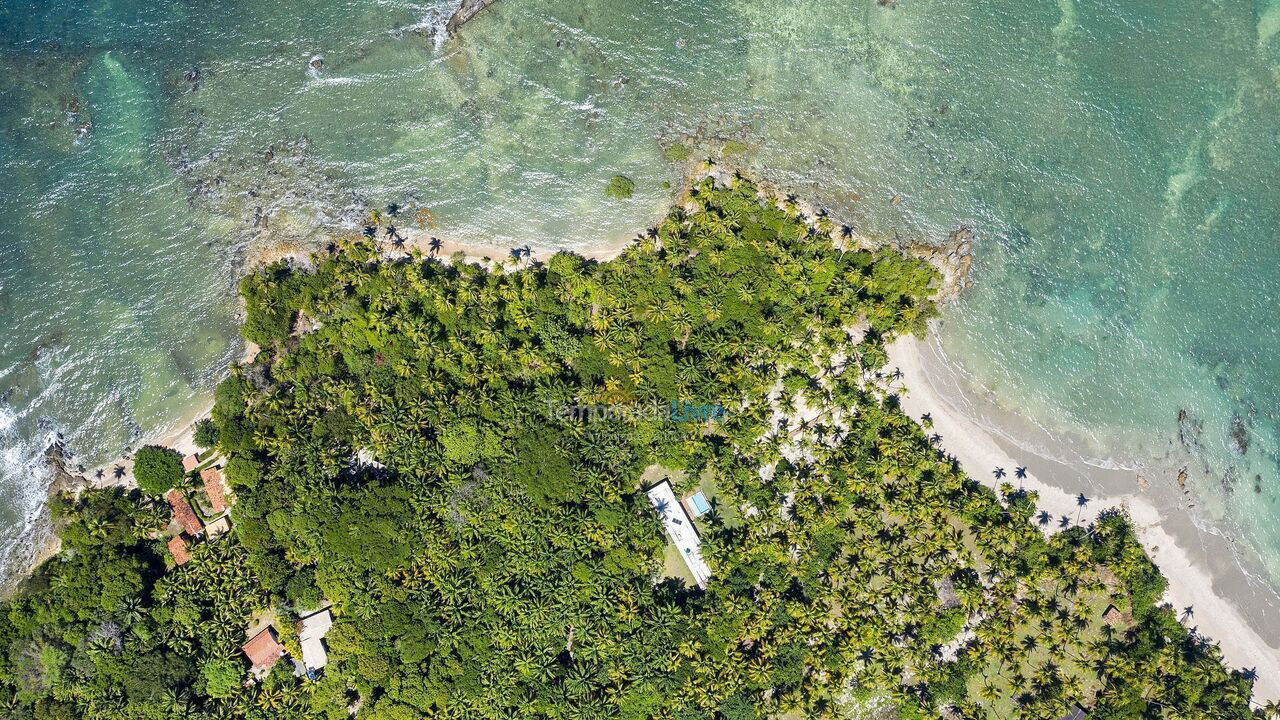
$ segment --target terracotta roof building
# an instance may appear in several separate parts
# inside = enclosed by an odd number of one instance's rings
[[[220,470],[215,466],[201,471],[200,475],[209,503],[210,510],[214,513],[223,513],[227,508],[225,488]]]
[[[191,556],[188,551],[186,543],[181,536],[175,536],[168,541],[168,548],[175,561],[176,565],[180,566],[185,564],[191,560]]]
[[[176,489],[171,489],[165,493],[165,498],[171,506],[174,519],[178,521],[184,531],[189,535],[198,535],[203,527],[201,522],[188,502],[181,492]]]
[[[197,454],[193,453],[184,457],[182,461],[182,466],[185,473],[191,472],[197,468],[200,462]]]
[[[254,671],[262,671],[269,670],[286,652],[285,647],[278,642],[274,631],[271,627],[267,627],[256,635],[245,644],[242,649],[251,662]]]

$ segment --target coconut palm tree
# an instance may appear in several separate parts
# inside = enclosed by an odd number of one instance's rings
[[[1076,502],[1078,510],[1077,517],[1077,524],[1079,524],[1081,514],[1085,506],[1087,506],[1090,501],[1083,493],[1077,494]]]
[[[432,236],[429,241],[430,251],[431,255],[434,256],[438,254],[442,247],[442,242],[439,238]]]
[[[1006,470],[1002,467],[996,467],[993,471],[993,475],[996,480],[1003,479],[1006,475]]]

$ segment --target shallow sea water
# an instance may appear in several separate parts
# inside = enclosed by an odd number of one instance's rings
[[[1193,457],[1188,473],[1207,517],[1229,522],[1280,571],[1279,338],[1274,322],[1280,248],[1280,1],[946,0],[767,2],[760,0],[502,0],[452,42],[440,38],[445,2],[85,2],[0,0],[0,538],[5,553],[24,550],[47,483],[41,453],[61,432],[80,463],[95,465],[172,426],[203,399],[236,353],[234,284],[246,243],[263,238],[312,241],[326,228],[353,226],[370,206],[428,207],[439,235],[481,244],[587,248],[626,237],[658,217],[681,173],[662,157],[672,141],[712,154],[729,139],[746,148],[732,158],[877,235],[939,240],[962,223],[977,228],[979,257],[973,293],[949,310],[942,332],[949,354],[980,384],[1045,427],[1085,439],[1085,453],[1103,462],[1154,467],[1183,462],[1180,428]],[[616,172],[634,178],[638,193],[625,203],[605,199],[602,186]]]

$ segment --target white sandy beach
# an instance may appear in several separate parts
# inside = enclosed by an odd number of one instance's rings
[[[944,437],[943,444],[972,476],[993,487],[997,484],[990,470],[1005,467],[1011,479],[1015,467],[1028,466],[1028,475],[1022,486],[1039,494],[1039,507],[1053,514],[1050,532],[1062,517],[1087,524],[1106,508],[1122,507],[1134,521],[1142,544],[1170,582],[1165,598],[1181,616],[1187,607],[1195,612],[1184,622],[1220,645],[1228,665],[1256,670],[1254,701],[1280,700],[1280,626],[1275,624],[1280,608],[1267,604],[1268,598],[1257,598],[1235,564],[1220,562],[1214,572],[1207,567],[1204,556],[1214,554],[1213,539],[1196,538],[1195,550],[1181,537],[1201,533],[1186,517],[1172,517],[1149,499],[1148,492],[1172,492],[1169,487],[1145,489],[1135,473],[1073,464],[1066,473],[1061,462],[1024,453],[1007,438],[999,439],[949,400],[946,383],[956,378],[939,378],[925,361],[936,336],[923,343],[909,336],[890,347],[890,364],[904,372],[903,408],[915,418],[930,412],[935,431]],[[460,251],[471,262],[509,258],[510,249],[463,244],[443,239],[436,256],[443,260]],[[580,252],[584,257],[604,261],[617,256],[634,240],[628,239]],[[407,244],[429,252],[431,233],[412,231]],[[1073,476],[1083,472],[1107,477],[1102,483],[1074,483]],[[545,261],[557,250],[533,248],[532,258]],[[1118,492],[1095,496],[1092,488],[1101,484]],[[1080,508],[1076,500],[1082,491],[1088,496],[1088,504]],[[1127,486],[1132,492],[1118,491]]]
[[[416,247],[429,257],[433,256],[446,262],[456,253],[462,253],[467,262],[502,261],[511,262],[511,248],[464,243],[444,238],[429,231],[412,229],[405,231],[406,239],[405,250]],[[530,259],[544,262],[562,249],[568,249],[586,258],[603,262],[618,257],[634,240],[636,236],[632,235],[622,239],[616,240],[587,249],[571,248],[555,248],[531,247]],[[440,243],[439,249],[433,253],[431,247],[431,240],[434,236]],[[529,260],[520,259],[520,268]]]
[[[955,379],[940,372],[929,361],[937,352],[929,343],[910,337],[896,341],[889,349],[890,363],[903,373],[903,407],[914,419],[928,413],[946,451],[955,456],[970,476],[994,488],[998,482],[1012,482],[1014,467],[1027,466],[1024,488],[1039,493],[1038,507],[1055,515],[1049,531],[1058,528],[1058,520],[1064,516],[1088,524],[1100,511],[1119,506],[1129,511],[1145,549],[1170,582],[1165,598],[1181,615],[1184,608],[1194,608],[1194,614],[1184,622],[1220,645],[1226,662],[1234,667],[1255,669],[1257,676],[1253,694],[1256,703],[1280,699],[1280,650],[1259,633],[1277,634],[1276,625],[1266,616],[1275,610],[1250,601],[1250,591],[1238,577],[1217,577],[1194,555],[1214,551],[1205,545],[1195,549],[1181,543],[1168,526],[1177,525],[1187,534],[1186,525],[1157,508],[1133,474],[1129,473],[1133,492],[1090,498],[1083,510],[1077,506],[1077,494],[1091,491],[1089,486],[1074,487],[1062,481],[1071,479],[1069,473],[1052,473],[1058,462],[1022,452],[1006,438],[999,438],[964,412],[952,401]],[[1005,468],[1009,477],[996,482],[991,471],[997,467]],[[1112,474],[1121,473],[1098,468],[1097,473]],[[1076,472],[1090,473],[1092,469],[1075,467]]]
[[[889,347],[890,364],[903,372],[903,408],[916,419],[928,412],[947,452],[953,454],[972,477],[994,487],[993,468],[1006,468],[1011,484],[1014,468],[1025,465],[1029,471],[1022,486],[1039,494],[1038,506],[1055,516],[1047,531],[1055,530],[1062,518],[1088,524],[1101,510],[1123,507],[1133,519],[1142,543],[1171,584],[1165,598],[1181,615],[1185,607],[1195,609],[1186,623],[1219,644],[1229,665],[1256,670],[1254,701],[1280,700],[1280,605],[1251,586],[1249,576],[1228,559],[1233,551],[1222,538],[1207,538],[1187,517],[1168,510],[1179,505],[1166,497],[1177,492],[1171,482],[1151,489],[1131,471],[1109,469],[1033,454],[1015,439],[1001,435],[958,403],[955,385],[963,380],[939,367],[936,334],[923,342],[908,336]],[[512,266],[511,248],[462,243],[419,229],[403,229],[406,241],[402,251],[382,242],[387,257],[402,257],[413,247],[444,262],[459,252],[469,261],[491,266],[497,260]],[[195,450],[192,434],[195,422],[209,414],[211,399],[168,436],[154,441],[187,454]],[[635,240],[635,234],[586,249],[572,249],[588,259],[603,261],[616,257]],[[105,477],[92,485],[132,484],[131,462],[125,459],[104,467]],[[251,267],[285,257],[305,262],[308,254],[293,247],[260,251],[250,262]],[[531,257],[518,260],[519,266],[531,260],[545,261],[563,248],[532,247]],[[116,481],[112,473],[117,464],[125,468],[124,477]],[[1088,504],[1080,508],[1076,499],[1081,492],[1089,496]],[[433,236],[439,238],[436,250],[431,249]],[[962,282],[964,271],[954,275]],[[936,265],[941,257],[929,257]]]

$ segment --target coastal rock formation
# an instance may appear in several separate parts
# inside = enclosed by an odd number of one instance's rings
[[[935,298],[938,302],[946,302],[957,298],[962,291],[973,286],[969,276],[973,261],[973,229],[963,225],[952,232],[944,244],[938,245],[916,244],[908,248],[909,254],[924,260],[934,266],[942,274],[942,283]]]
[[[464,0],[450,18],[446,26],[446,31],[449,36],[453,36],[464,25],[498,0]]]
[[[50,445],[45,454],[53,479],[49,487],[49,493],[50,497],[66,492],[75,492],[88,484],[86,478],[82,475],[71,472],[68,468],[66,451],[60,441]]]

